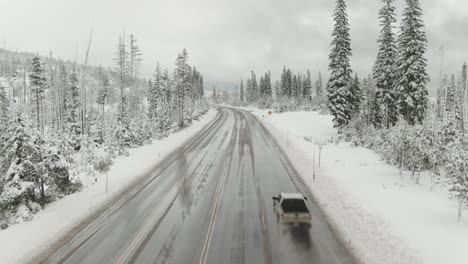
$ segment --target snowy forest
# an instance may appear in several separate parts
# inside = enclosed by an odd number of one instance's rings
[[[333,15],[334,25],[329,62],[329,81],[323,86],[321,72],[313,80],[309,70],[305,73],[294,73],[284,66],[280,78],[272,84],[271,74],[268,72],[261,76],[258,85],[256,76],[253,70],[245,85],[242,79],[233,94],[215,92],[213,101],[244,106],[254,104],[263,109],[272,109],[277,112],[301,110],[311,110],[333,115],[333,122],[339,133],[339,140],[351,142],[356,146],[363,146],[374,150],[388,163],[399,167],[400,171],[409,170],[415,183],[419,183],[421,171],[428,171],[431,178],[431,189],[437,184],[448,186],[453,197],[459,201],[458,219],[461,220],[462,207],[468,203],[468,153],[466,128],[468,120],[467,64],[460,62],[460,71],[449,75],[441,70],[441,74],[432,79],[440,79],[434,98],[430,98],[427,86],[429,79],[426,56],[427,42],[424,23],[422,19],[423,13],[419,0],[405,0],[398,28],[395,0],[383,0],[379,15],[380,35],[376,36],[379,47],[371,73],[363,78],[353,73],[351,62],[352,57],[350,28],[345,0],[337,0]]]
[[[98,179],[99,173],[107,170],[115,157],[128,154],[128,150],[162,138],[187,126],[207,111],[208,105],[204,98],[203,75],[188,63],[188,54],[185,49],[176,57],[174,70],[171,74],[168,69],[162,69],[159,64],[155,65],[154,75],[146,80],[140,73],[142,54],[135,36],[120,35],[117,45],[113,68],[87,65],[88,48],[84,64],[58,59],[51,54],[46,56],[30,53],[16,52],[0,49],[0,228],[4,229],[15,223],[30,219],[47,204],[95,183]]]

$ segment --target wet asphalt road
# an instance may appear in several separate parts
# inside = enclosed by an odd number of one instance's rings
[[[307,194],[296,173],[277,146],[271,136],[251,114],[245,111],[221,107],[216,119],[190,141],[159,164],[147,178],[127,193],[110,208],[55,250],[41,263],[195,263],[199,264],[250,263],[312,263],[316,264],[353,263],[352,257],[335,237],[319,210],[309,198],[308,206],[312,214],[312,227],[308,229],[279,224],[273,209],[272,196],[280,192],[301,192]]]

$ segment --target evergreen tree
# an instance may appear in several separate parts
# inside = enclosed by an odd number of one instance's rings
[[[291,97],[291,92],[292,80],[291,71],[284,66],[283,71],[281,77],[281,90],[280,88],[281,93],[280,96],[283,96],[289,98]]]
[[[96,101],[97,104],[101,106],[103,111],[104,111],[104,107],[107,99],[109,98],[110,94],[110,81],[108,76],[106,75],[108,74],[103,74],[102,77],[100,88]]]
[[[467,89],[468,67],[466,63],[464,63],[462,67],[462,69],[460,81],[460,98],[459,96],[460,102],[460,110],[461,120],[460,118],[461,124],[460,124],[462,132],[464,130],[466,118],[468,117],[467,108],[467,95],[468,97],[467,90]]]
[[[359,114],[361,110],[361,106],[363,99],[363,95],[361,86],[359,78],[356,73],[355,76],[353,83],[351,87],[352,99],[352,115],[353,117],[358,115]]]
[[[119,37],[119,42],[117,48],[116,57],[114,60],[116,63],[119,71],[120,91],[120,101],[119,106],[120,104],[119,115],[122,118],[118,118],[120,122],[124,121],[124,116],[126,116],[125,110],[124,108],[125,104],[124,99],[125,95],[124,93],[124,89],[127,83],[127,78],[128,72],[127,61],[128,53],[126,49],[124,37],[126,36],[122,35],[124,36]]]
[[[468,171],[468,154],[467,150],[463,147],[464,143],[463,134],[462,137],[457,137],[454,142],[448,143],[446,147],[446,156],[447,160],[446,164],[445,169],[449,177],[450,182],[450,186],[449,190],[454,196],[458,201],[458,221],[461,221],[462,217],[462,212],[463,204],[467,202],[468,196],[468,176],[466,172]]]
[[[440,87],[438,88],[437,95],[437,105],[436,114],[439,119],[443,119],[445,118],[446,106],[446,93],[448,86],[448,77],[446,74],[442,79]]]
[[[155,70],[154,79],[150,88],[148,95],[148,111],[150,119],[153,119],[157,117],[158,113],[157,111],[159,103],[162,101],[163,93],[163,81],[159,64],[159,62],[158,62]]]
[[[304,78],[303,84],[302,97],[306,100],[311,100],[312,84],[310,70],[307,70],[307,74],[306,78]]]
[[[201,100],[204,96],[204,84],[203,77],[200,73],[199,84],[199,94]]]
[[[264,96],[269,99],[272,98],[272,89],[271,78],[271,74],[269,70],[268,73],[265,73],[264,81],[265,83],[264,92]]]
[[[380,107],[381,110],[374,113],[384,117],[385,126],[388,128],[397,122],[398,116],[397,95],[395,91],[395,79],[396,61],[397,49],[395,41],[395,35],[393,31],[394,26],[392,25],[396,22],[395,7],[392,5],[395,0],[383,0],[384,5],[379,12],[381,30],[381,34],[378,40],[379,45],[379,49],[376,61],[373,70],[373,76],[377,90],[376,95],[376,102]],[[376,118],[373,120],[381,120],[381,118]]]
[[[31,210],[37,210],[40,208],[34,205],[37,201],[43,206],[47,201],[47,194],[51,195],[53,188],[51,186],[60,184],[59,189],[62,191],[66,190],[66,185],[71,184],[68,180],[68,169],[61,156],[54,151],[47,148],[43,139],[38,134],[29,134],[26,130],[21,118],[19,116],[10,127],[7,133],[10,136],[1,150],[2,156],[2,163],[0,167],[0,175],[4,175],[2,178],[3,187],[0,191],[0,206],[3,211],[8,210],[13,211],[21,205],[25,205]]]
[[[297,100],[298,83],[297,75],[294,74],[292,77],[291,88],[291,97]]]
[[[63,130],[64,132],[65,128],[66,120],[68,111],[69,93],[69,77],[67,71],[67,69],[64,63],[60,63],[59,70],[59,75],[58,79],[59,91],[58,96],[59,118],[62,132]]]
[[[79,137],[81,133],[81,126],[79,120],[80,102],[78,82],[75,71],[74,70],[70,76],[70,103],[68,107],[69,110],[67,118],[68,127],[70,132],[72,133],[71,142],[72,145],[76,151],[80,149],[80,141]]]
[[[279,94],[278,92],[279,97],[287,95],[286,79],[287,73],[286,68],[284,65],[283,68],[281,75],[280,82],[280,89],[278,89]]]
[[[352,106],[352,97],[351,88],[352,82],[350,62],[351,50],[349,28],[348,20],[346,10],[347,8],[344,0],[337,0],[333,16],[335,24],[332,35],[334,39],[331,44],[332,48],[330,56],[329,55],[330,61],[329,68],[331,72],[330,78],[327,86],[328,106],[332,115],[334,116],[333,120],[334,126],[340,130],[348,124],[351,118]]]
[[[263,76],[260,76],[259,85],[259,98],[262,99],[264,98],[265,94],[265,81]]]
[[[105,116],[105,106],[110,94],[110,82],[108,76],[104,73],[102,76],[100,88],[96,101],[96,102],[101,108],[101,119],[100,136],[99,142],[100,144],[104,143],[104,136]]]
[[[403,14],[400,33],[398,37],[398,47],[397,80],[396,86],[399,97],[398,102],[400,113],[407,122],[412,125],[416,123],[422,123],[426,113],[428,101],[428,92],[426,84],[429,80],[429,76],[426,72],[427,62],[425,54],[427,43],[426,35],[424,31],[424,25],[422,19],[422,10],[420,6],[419,0],[405,0],[406,4]]]
[[[36,120],[36,125],[38,130],[42,130],[42,114],[41,116],[43,105],[43,100],[44,96],[46,79],[45,77],[45,73],[42,62],[38,56],[35,56],[32,61],[32,71],[30,75],[30,92],[31,104],[33,108],[32,114]]]
[[[316,80],[315,87],[315,96],[317,99],[317,101],[321,103],[322,102],[323,92],[323,84],[321,74],[321,72],[319,72],[318,75],[318,79]]]
[[[159,63],[157,63],[154,78],[149,95],[148,94],[149,102],[149,108],[148,110],[150,119],[155,122],[157,130],[155,131],[158,135],[159,138],[164,137],[168,134],[170,127],[171,123],[169,113],[169,108],[168,103],[165,96],[165,88],[163,75],[162,75]],[[198,93],[202,90],[199,86]],[[198,77],[196,81],[200,85]],[[197,72],[196,76],[200,76]],[[195,96],[200,96],[196,94]]]
[[[372,77],[370,76],[366,78],[363,79],[361,87],[362,87],[363,101],[361,105],[363,117],[365,118],[366,124],[368,126],[372,123],[373,119],[371,115],[373,113],[372,109],[374,104],[374,95],[372,85]]]
[[[188,54],[185,48],[178,56],[176,60],[176,68],[174,73],[174,77],[176,84],[177,95],[178,123],[179,127],[181,128],[185,127],[185,123],[184,119],[187,114],[186,103],[186,95],[188,94],[190,87],[190,74],[191,70],[188,64]]]
[[[455,79],[455,75],[452,74],[451,78],[447,86],[445,108],[446,114],[447,115],[450,122],[455,122],[455,119],[457,119],[457,99],[458,101],[457,88]]]
[[[281,83],[280,81],[276,81],[275,84],[275,96],[277,100],[281,97],[282,94]]]
[[[287,69],[285,77],[285,87],[283,91],[284,91],[284,96],[288,97],[286,98],[291,98],[292,94],[292,73],[290,69]]]
[[[240,96],[239,100],[242,102],[244,102],[244,90],[243,81],[241,77],[240,84],[240,89],[239,98]]]
[[[130,36],[130,62],[129,69],[130,79],[133,80],[138,71],[140,65],[142,60],[141,57],[142,54],[138,45],[137,44],[137,40],[132,33]]]
[[[256,79],[256,75],[253,70],[252,72],[251,70],[251,86],[252,84],[251,91],[251,100],[252,102],[256,102],[259,98],[259,89],[258,84]]]
[[[16,121],[10,126],[7,133],[9,137],[0,152],[2,157],[0,160],[2,163],[0,169],[1,181],[2,185],[0,189],[0,205],[2,212],[15,210],[17,208],[26,201],[30,200],[34,189],[34,179],[37,175],[34,170],[32,158],[36,156],[35,148],[30,143],[30,135],[26,133],[24,124],[19,116]]]
[[[4,126],[7,122],[8,118],[9,100],[8,100],[6,92],[3,86],[0,83],[0,130],[1,132]]]
[[[167,69],[166,68],[162,77],[163,82],[164,86],[164,90],[165,100],[167,104],[170,104],[171,102],[172,93],[171,92],[171,84],[170,86],[171,81],[169,77],[169,74]]]

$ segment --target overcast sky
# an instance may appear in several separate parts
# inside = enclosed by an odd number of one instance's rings
[[[333,0],[211,0],[186,1],[178,0],[34,0],[0,0],[0,35],[7,49],[38,52],[45,55],[51,50],[55,56],[73,60],[78,46],[78,60],[83,62],[87,41],[92,27],[94,32],[90,55],[90,63],[111,66],[119,36],[124,29],[127,34],[133,33],[139,40],[144,60],[141,70],[149,76],[157,61],[172,70],[177,53],[184,47],[188,50],[191,64],[196,66],[204,75],[206,82],[234,83],[242,76],[247,77],[252,68],[258,75],[270,68],[276,80],[284,63],[295,71],[304,71],[309,67],[314,74],[320,70],[327,76],[329,47],[333,25],[331,16],[334,6]],[[433,84],[439,81],[440,47],[443,42],[446,52],[444,63],[446,72],[458,71],[464,61],[468,61],[468,0],[421,0],[429,43],[428,48],[429,71]],[[348,0],[353,54],[351,60],[354,70],[361,75],[367,75],[370,71],[377,51],[378,21],[377,13],[382,1],[374,0]],[[404,0],[397,0],[396,5],[400,14]]]

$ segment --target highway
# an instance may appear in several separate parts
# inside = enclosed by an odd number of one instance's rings
[[[297,173],[285,157],[269,133],[252,114],[247,111],[222,107],[212,122],[184,145],[161,162],[140,182],[134,185],[88,223],[81,226],[55,247],[45,252],[38,261],[42,263],[191,263],[203,264],[246,263],[312,263],[317,264],[354,263],[352,256],[336,237],[312,199],[308,199],[308,206],[312,214],[312,225],[310,229],[280,224],[274,211],[272,197],[280,192],[299,192],[309,196]]]

